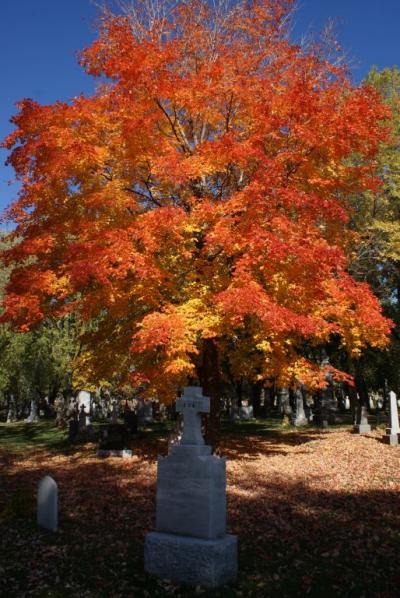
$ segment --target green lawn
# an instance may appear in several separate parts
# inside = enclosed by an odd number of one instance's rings
[[[66,431],[61,430],[56,427],[53,421],[42,421],[38,423],[30,423],[20,422],[8,424],[0,423],[0,449],[14,451],[23,451],[30,448],[45,448],[49,450],[60,450],[67,448],[68,444]]]

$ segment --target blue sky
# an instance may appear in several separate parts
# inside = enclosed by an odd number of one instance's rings
[[[51,103],[58,99],[65,100],[81,93],[90,93],[94,88],[92,79],[84,74],[76,61],[76,51],[89,45],[95,36],[94,23],[98,12],[92,0],[0,0],[0,65],[1,81],[0,104],[0,139],[13,129],[8,120],[15,111],[15,102],[25,97],[30,97],[42,103]],[[299,0],[295,20],[294,34],[298,36],[303,33],[319,31],[329,17],[337,18],[339,39],[353,65],[353,76],[356,81],[361,80],[374,63],[380,68],[400,64],[399,24],[400,20],[400,0]],[[6,183],[13,177],[12,170],[3,165],[8,153],[0,149],[0,210],[9,204],[16,192],[15,186],[10,186]]]

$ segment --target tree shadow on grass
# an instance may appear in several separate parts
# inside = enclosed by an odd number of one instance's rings
[[[226,434],[221,437],[221,453],[231,459],[257,459],[261,456],[278,455],[287,455],[295,447],[307,444],[317,440],[324,440],[328,433],[315,428],[289,429],[280,427],[280,429],[271,429],[261,425],[253,424],[247,425],[247,434],[242,434],[236,435],[234,429],[231,433]]]
[[[327,433],[318,428],[310,427],[296,429],[283,427],[280,420],[269,419],[235,423],[223,422],[220,445],[218,453],[223,454],[232,459],[241,458],[256,459],[261,455],[267,455],[288,454],[290,448],[325,438]],[[26,423],[6,424],[0,425],[0,462],[2,454],[7,451],[8,459],[15,458],[22,452],[27,455],[34,451],[47,450],[66,455],[79,454],[86,442],[69,442],[66,430],[60,430],[56,428],[53,421],[32,424]],[[158,455],[166,455],[168,451],[168,437],[177,430],[177,422],[157,422],[144,429],[139,430],[137,434],[130,437],[126,447],[132,450],[139,457],[156,461]],[[93,440],[90,444],[95,448],[97,440]]]
[[[71,444],[68,440],[67,434],[65,430],[61,430],[56,427],[54,421],[41,421],[43,422],[32,423],[20,422],[9,424],[0,424],[0,449],[9,450],[13,452],[24,451],[29,451],[38,448],[44,448],[48,450],[62,451],[71,448]]]
[[[390,490],[372,491],[326,489],[323,480],[313,488],[300,479],[296,483],[277,473],[266,477],[261,470],[249,469],[252,483],[249,489],[238,478],[228,488],[228,513],[229,531],[239,535],[239,578],[234,587],[202,592],[205,597],[232,596],[239,592],[241,596],[294,597],[358,597],[395,598],[399,585],[398,558],[400,543],[400,509],[398,494]],[[156,480],[155,460],[137,456],[129,461],[114,459],[100,461],[88,452],[79,459],[76,455],[59,464],[54,456],[51,461],[8,472],[7,483],[17,492],[22,489],[34,498],[38,480],[46,473],[51,473],[58,483],[60,506],[60,532],[53,534],[37,529],[34,522],[34,500],[26,512],[13,513],[2,520],[3,533],[0,538],[1,563],[4,571],[0,579],[0,592],[7,596],[82,596],[86,597],[193,596],[193,591],[148,576],[143,570],[143,543],[145,533],[154,528]]]

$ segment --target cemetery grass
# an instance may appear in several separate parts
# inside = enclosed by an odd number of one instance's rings
[[[239,578],[234,586],[216,590],[188,589],[148,576],[143,570],[143,541],[145,533],[154,528],[156,467],[157,454],[166,454],[169,430],[160,424],[152,426],[131,443],[134,457],[130,460],[96,458],[94,444],[69,444],[52,423],[1,425],[0,430],[0,595],[14,597],[86,597],[191,596],[195,593],[204,596],[302,596],[321,597],[372,596],[390,598],[397,596],[400,579],[398,556],[400,548],[400,448],[382,444],[383,430],[379,428],[365,436],[352,435],[349,426],[337,426],[326,431],[310,427],[294,430],[271,419],[224,425],[220,451],[228,460],[228,531],[239,535]],[[60,531],[56,534],[37,529],[35,522],[35,494],[38,480],[46,474],[52,475],[58,483],[60,502]]]

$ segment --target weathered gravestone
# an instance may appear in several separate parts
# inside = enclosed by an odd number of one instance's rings
[[[58,493],[57,484],[51,476],[46,476],[41,479],[38,486],[37,503],[37,523],[39,526],[51,531],[56,532],[58,528]]]
[[[292,409],[290,403],[290,394],[288,388],[279,388],[277,392],[278,400],[278,411],[283,418],[292,416]]]
[[[226,533],[226,466],[225,459],[211,455],[211,447],[205,445],[201,430],[201,413],[210,412],[209,399],[203,396],[201,387],[186,387],[183,395],[176,403],[177,411],[183,413],[184,422],[182,438],[179,444],[171,446],[169,456],[158,458],[156,531],[147,534],[145,541],[145,569],[150,573],[180,583],[210,587],[216,587],[235,580],[237,573],[237,537]]]
[[[354,427],[354,432],[361,434],[369,433],[371,431],[371,427],[368,422],[368,411],[366,405],[359,405],[357,412],[357,422]]]
[[[25,420],[25,422],[30,423],[35,423],[39,422],[38,403],[40,397],[39,396],[37,392],[34,392],[31,399],[30,404],[30,411],[29,415]]]
[[[123,417],[124,421],[124,424],[129,434],[137,434],[138,430],[138,421],[137,414],[131,409],[127,406],[125,406]]]
[[[304,407],[304,401],[303,392],[301,388],[296,388],[294,391],[294,397],[296,409],[293,419],[293,425],[297,427],[298,426],[303,426],[309,423],[307,418]]]
[[[253,408],[253,406],[249,405],[248,406],[247,400],[246,402],[242,402],[242,404],[239,410],[239,417],[241,420],[248,421],[254,419]]]
[[[102,432],[100,437],[98,450],[97,451],[97,456],[102,457],[113,457],[132,458],[132,451],[126,448],[129,434],[125,426],[121,424],[116,424],[110,423]]]
[[[138,417],[138,425],[141,426],[152,423],[153,421],[153,408],[152,401],[148,399],[140,399],[138,402],[137,419]]]
[[[395,393],[392,390],[389,394],[389,421],[390,427],[386,428],[386,434],[383,440],[390,445],[397,445],[400,432],[398,412],[397,398]]]

